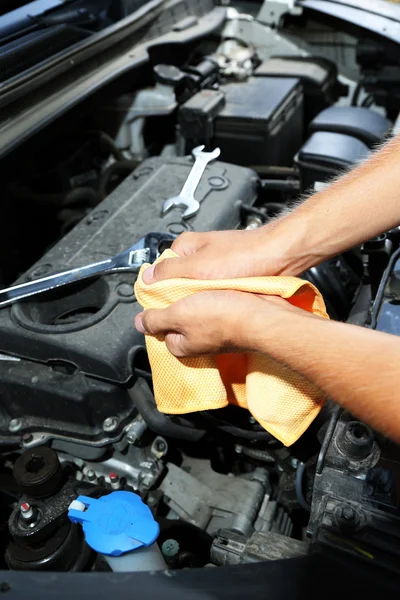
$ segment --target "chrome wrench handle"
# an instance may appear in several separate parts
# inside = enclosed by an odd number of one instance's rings
[[[85,266],[72,269],[25,283],[20,284],[0,291],[0,307],[4,307],[21,300],[37,294],[95,276],[108,271],[112,266],[112,259],[107,260]]]
[[[102,261],[67,270],[31,281],[0,290],[0,309],[16,302],[41,293],[67,285],[101,275],[124,271],[137,272],[144,263],[154,261],[157,257],[160,244],[172,242],[176,236],[166,233],[152,232],[143,237],[135,244],[123,252]]]

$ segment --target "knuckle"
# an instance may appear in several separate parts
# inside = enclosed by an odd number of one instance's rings
[[[166,276],[168,272],[169,268],[169,263],[170,259],[165,259],[155,265],[154,270],[154,278],[156,279],[160,279]]]
[[[154,314],[153,310],[149,309],[151,310],[146,310],[143,314],[142,319],[143,325],[148,333],[152,334],[155,330],[155,321]]]
[[[171,249],[178,254],[185,255],[192,253],[200,243],[202,238],[202,234],[198,232],[192,232],[186,231],[179,235],[173,243]]]
[[[182,344],[181,335],[174,333],[170,333],[165,336],[164,340],[169,352],[178,358],[182,358],[186,355],[183,349]]]

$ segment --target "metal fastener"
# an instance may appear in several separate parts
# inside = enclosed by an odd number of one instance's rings
[[[21,504],[21,514],[22,518],[26,519],[30,519],[33,515],[33,509],[31,505],[29,503],[25,502],[26,503]]]
[[[15,418],[11,420],[9,424],[9,431],[12,432],[16,432],[21,428],[22,424],[22,423],[21,419],[17,418]]]
[[[110,432],[114,431],[117,428],[118,424],[118,419],[115,417],[109,417],[104,420],[103,425],[103,430],[106,432]]]
[[[111,487],[113,490],[117,490],[121,488],[121,483],[119,475],[116,473],[113,472],[109,474],[109,478],[111,486]]]
[[[97,476],[94,470],[88,470],[86,474],[86,477],[88,481],[92,483],[97,481]]]
[[[164,438],[160,437],[162,436],[157,436],[153,442],[151,449],[152,454],[157,458],[159,459],[167,454],[168,450],[168,445]]]
[[[135,444],[142,436],[145,431],[146,431],[147,427],[146,423],[142,420],[137,419],[127,427],[125,434],[126,440],[129,444]]]
[[[38,521],[39,517],[39,512],[37,508],[32,506],[27,502],[23,502],[20,507],[20,518],[24,522],[24,526],[28,525],[31,529],[35,526]]]

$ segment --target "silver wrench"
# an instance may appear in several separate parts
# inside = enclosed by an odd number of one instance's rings
[[[204,152],[205,145],[193,149],[192,153],[195,159],[195,162],[183,187],[179,195],[166,200],[163,205],[162,214],[164,215],[173,208],[180,207],[185,209],[182,215],[182,219],[187,219],[195,215],[198,211],[200,207],[200,203],[194,198],[194,194],[208,163],[220,156],[220,149],[216,148],[211,152]]]
[[[101,275],[124,271],[138,272],[143,264],[147,262],[151,263],[159,256],[161,243],[168,244],[174,240],[176,236],[166,233],[152,232],[143,237],[135,244],[126,250],[112,257],[102,261],[64,271],[55,274],[0,290],[0,308],[32,296],[66,285]]]

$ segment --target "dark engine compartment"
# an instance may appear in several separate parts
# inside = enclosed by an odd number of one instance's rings
[[[2,567],[14,570],[109,571],[107,563],[86,544],[80,528],[67,519],[68,506],[79,494],[95,498],[116,490],[136,491],[147,504],[160,525],[159,547],[171,540],[178,542],[178,552],[164,555],[168,568],[223,566],[296,557],[323,552],[360,562],[373,560],[389,573],[398,573],[399,539],[399,448],[329,402],[318,418],[295,445],[286,449],[242,410],[235,407],[171,418],[157,411],[143,338],[132,325],[139,308],[133,290],[136,274],[125,272],[82,282],[0,309],[0,420],[2,537]],[[325,57],[278,54],[267,58],[255,47],[220,31],[189,46],[165,47],[161,58],[156,51],[149,64],[85,102],[3,159],[3,203],[0,230],[0,280],[3,287],[101,260],[122,251],[151,231],[170,233],[261,227],[293,204],[304,193],[313,192],[368,155],[394,131],[392,119],[371,107],[349,105],[348,83]],[[322,291],[331,318],[397,334],[399,233],[395,229],[303,274]],[[221,159],[209,164],[196,192],[201,208],[195,217],[183,220],[181,207],[162,216],[162,201],[178,194],[193,164],[191,151],[198,145],[222,148]]]

